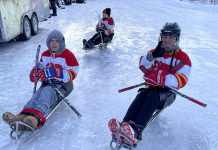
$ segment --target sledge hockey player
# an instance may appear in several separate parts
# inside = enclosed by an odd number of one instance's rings
[[[166,86],[176,89],[182,88],[187,84],[191,69],[191,62],[187,54],[181,50],[179,46],[179,42],[181,30],[179,26],[176,22],[172,23],[167,22],[160,31],[159,43],[155,49],[148,51],[148,53],[140,58],[139,64],[139,68],[144,74],[143,78],[150,86],[147,88],[140,88],[136,97],[128,109],[126,114],[121,123],[119,123],[117,119],[111,119],[108,124],[110,130],[113,136],[116,131],[127,137],[132,142],[126,144],[136,145],[138,140],[142,139],[141,135],[143,130],[144,129],[154,113],[158,110],[161,110],[170,105],[174,102],[176,95],[170,91]],[[119,136],[114,138],[120,138]],[[126,143],[125,139],[123,142]]]
[[[57,93],[53,86],[54,86],[66,97],[72,92],[73,88],[73,81],[76,77],[78,73],[79,69],[79,65],[77,59],[71,51],[65,47],[65,39],[62,33],[54,29],[48,36],[46,42],[48,49],[42,53],[40,61],[37,65],[39,69],[38,68],[36,72],[36,67],[33,67],[30,73],[30,78],[31,82],[36,83],[40,80],[42,83],[40,87],[33,95],[31,99],[27,102],[22,111],[18,114],[14,114],[10,112],[6,112],[1,116],[6,123],[10,124],[16,121],[20,121],[30,126],[34,129],[41,128],[46,121],[46,115],[50,110],[51,106],[62,99]],[[26,128],[23,124],[18,127],[19,130],[25,130]]]
[[[83,39],[83,48],[86,49],[93,49],[94,47],[94,46],[105,43],[108,43],[112,41],[114,34],[114,28],[115,24],[113,18],[111,16],[111,9],[109,8],[107,8],[103,10],[103,17],[99,22],[96,27],[96,32],[97,32],[92,38],[87,41],[86,39]]]

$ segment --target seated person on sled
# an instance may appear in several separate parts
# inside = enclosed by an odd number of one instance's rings
[[[6,123],[10,124],[17,121],[20,121],[30,126],[34,129],[40,128],[46,121],[46,116],[50,110],[48,109],[61,99],[54,89],[48,81],[48,78],[52,82],[53,86],[55,86],[65,97],[70,94],[73,89],[73,81],[76,77],[79,69],[79,65],[73,53],[65,47],[65,40],[63,34],[57,30],[53,30],[48,36],[46,43],[48,48],[49,49],[43,52],[40,60],[38,72],[36,72],[36,67],[33,67],[30,73],[30,80],[35,83],[41,80],[42,84],[39,89],[35,92],[30,100],[26,104],[23,109],[20,113],[16,115],[10,112],[6,112],[1,116]],[[20,124],[18,128],[21,130],[25,130],[25,126]]]
[[[94,47],[94,46],[105,43],[108,43],[112,41],[114,34],[114,25],[115,25],[112,17],[110,17],[111,11],[111,9],[109,8],[107,8],[103,10],[103,17],[99,22],[96,27],[96,32],[97,32],[92,38],[87,41],[85,38],[83,41],[83,48],[86,49],[93,49]]]
[[[156,48],[149,51],[146,55],[141,57],[139,64],[139,68],[144,74],[144,78],[145,82],[149,84],[149,87],[140,89],[136,97],[128,109],[127,113],[123,119],[122,123],[120,123],[115,119],[111,119],[108,124],[109,128],[113,136],[116,131],[128,137],[132,143],[127,143],[125,144],[135,145],[139,139],[141,141],[141,135],[143,130],[151,118],[155,111],[161,110],[170,105],[174,102],[175,98],[175,94],[170,91],[166,86],[176,89],[179,89],[183,87],[187,84],[191,69],[191,62],[187,54],[180,49],[179,45],[179,41],[181,30],[177,23],[166,23],[161,30],[159,40],[160,40]]]

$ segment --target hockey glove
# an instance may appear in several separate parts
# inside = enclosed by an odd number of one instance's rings
[[[36,71],[36,67],[33,67],[30,73],[30,81],[36,83],[39,79]]]
[[[104,29],[101,27],[97,27],[96,30],[99,34],[99,32],[104,32]]]
[[[41,80],[44,81],[47,79],[55,78],[58,79],[63,79],[63,70],[57,67],[56,68],[54,64],[51,65],[51,66],[47,68],[41,69],[38,71],[38,75]]]
[[[155,49],[152,53],[152,55],[154,58],[163,57],[165,50],[161,45],[162,45],[162,41],[160,41]]]
[[[144,66],[140,66],[139,68],[144,74],[148,74],[149,72]]]
[[[149,74],[145,74],[143,78],[144,78],[145,82],[146,82],[150,85],[156,87],[156,86],[160,87],[164,87],[165,83],[166,71],[162,70],[151,70]]]

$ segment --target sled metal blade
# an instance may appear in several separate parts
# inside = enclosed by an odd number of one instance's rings
[[[134,146],[132,143],[130,139],[126,136],[119,132],[114,132],[112,136],[112,141],[111,139],[110,146],[111,150],[119,150],[124,147],[125,148],[131,150],[132,150],[136,147],[136,143]],[[118,138],[115,138],[116,137]]]
[[[24,123],[20,121],[16,121],[14,122],[13,122],[9,125],[11,129],[10,135],[11,139],[16,140],[22,140],[30,137],[37,131],[29,125]],[[22,130],[18,128],[21,127],[22,125],[24,129],[25,127],[25,130]]]
[[[131,150],[135,149],[135,146],[136,148],[138,141],[134,146],[132,143],[130,139],[124,135],[119,132],[114,132],[112,135],[112,139],[110,143],[110,149],[113,150],[120,150],[121,148],[125,148]],[[153,114],[151,118],[145,127],[146,128],[152,123],[163,110],[163,109],[159,110],[156,110],[154,114]],[[135,123],[131,122],[129,122],[133,124]],[[117,137],[119,138],[114,138]]]

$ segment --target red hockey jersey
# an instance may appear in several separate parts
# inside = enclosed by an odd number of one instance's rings
[[[110,34],[114,33],[114,28],[115,24],[113,18],[111,17],[109,18],[102,18],[100,22],[101,23],[98,23],[96,27],[100,27],[99,26],[103,28],[104,30],[105,28],[105,34],[108,35],[112,35]]]
[[[191,69],[191,62],[187,54],[180,49],[177,49],[173,55],[173,52],[169,53],[164,53],[163,57],[157,58],[150,62],[146,59],[147,55],[141,57],[139,64],[139,66],[143,66],[147,69],[156,69],[165,70],[169,73],[166,75],[165,86],[166,86],[177,89],[179,89],[185,86],[188,81]],[[178,68],[180,69],[173,69],[175,68],[179,67]],[[154,51],[155,50],[151,50],[150,52]]]
[[[40,61],[44,69],[52,64],[56,65],[54,66],[56,67],[63,70],[63,79],[59,79],[62,81],[66,83],[71,81],[75,79],[78,73],[79,69],[79,65],[77,60],[73,53],[70,50],[66,49],[64,51],[59,54],[52,54],[50,50],[46,50],[44,53],[43,51]]]

